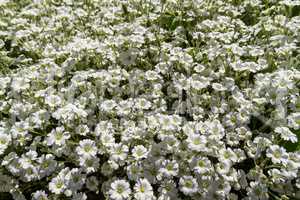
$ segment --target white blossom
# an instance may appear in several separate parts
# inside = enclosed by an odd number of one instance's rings
[[[147,179],[139,179],[135,185],[134,188],[134,198],[138,200],[144,200],[153,199],[153,190],[151,185],[148,181]]]
[[[288,156],[288,154],[287,154],[285,149],[284,148],[277,145],[274,145],[270,146],[267,150],[267,154],[266,152],[267,157],[271,158],[272,162],[276,164],[277,163],[286,162],[286,160]]]
[[[184,176],[182,177],[181,177],[179,181],[180,189],[185,195],[191,195],[197,192],[199,188],[198,189],[198,184],[196,180],[196,179],[191,176]]]
[[[280,134],[280,135],[282,138],[283,139],[287,141],[292,141],[290,142],[296,143],[298,140],[296,135],[289,130],[289,128],[285,127],[277,127],[276,129],[275,127],[275,132]]]
[[[111,189],[109,191],[110,198],[114,200],[123,200],[128,199],[131,193],[131,191],[130,186],[128,182],[124,180],[116,180],[112,183],[111,184]]]
[[[300,31],[299,0],[269,1],[252,0],[246,1],[221,1],[199,0],[188,1],[162,0],[141,1],[109,0],[75,1],[70,0],[52,1],[39,0],[29,1],[0,1],[0,190],[14,199],[67,199],[78,200],[95,199],[129,200],[232,199],[256,200],[271,199],[298,199],[300,184],[299,176],[300,162],[299,146],[300,106],[299,35]]]
[[[97,147],[95,146],[95,142],[93,140],[85,139],[86,140],[81,140],[78,147],[77,146],[76,150],[79,156],[89,157],[93,157],[96,156],[97,152]]]

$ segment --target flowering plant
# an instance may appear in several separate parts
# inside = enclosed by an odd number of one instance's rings
[[[215,0],[59,0],[0,0],[0,199],[64,200],[106,199],[117,200],[181,200],[221,199],[236,200],[295,199],[300,198],[300,61],[300,0]]]

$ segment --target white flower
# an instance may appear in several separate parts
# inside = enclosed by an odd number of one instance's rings
[[[83,167],[84,171],[86,171],[88,173],[96,172],[99,167],[99,158],[95,157],[80,157],[79,160],[79,165]]]
[[[33,167],[34,162],[37,158],[37,154],[38,156],[37,152],[31,150],[28,152],[19,159],[19,163],[21,164],[22,168],[26,169],[30,167]]]
[[[300,155],[297,151],[295,152],[289,152],[289,162],[295,163],[293,164],[297,166],[294,168],[300,168]]]
[[[135,185],[134,188],[134,198],[138,200],[151,200],[153,197],[153,190],[151,185],[148,180],[144,178],[145,179],[139,179]]]
[[[206,157],[198,157],[200,158],[194,157],[192,161],[191,165],[195,173],[201,174],[205,174],[207,172],[211,170],[212,166],[212,164],[210,160]]]
[[[162,162],[162,166],[159,170],[159,172],[163,175],[167,177],[177,176],[177,175],[179,171],[179,167],[178,163],[174,160],[173,161],[169,160],[165,160]]]
[[[11,85],[12,89],[17,92],[28,89],[30,86],[29,81],[30,83],[30,80],[26,78],[20,77],[17,77],[13,78]]]
[[[298,5],[299,6],[300,5],[300,1],[298,0],[284,0],[278,3],[283,4],[289,6],[297,6]]]
[[[139,109],[145,109],[146,110],[150,108],[151,107],[151,103],[147,100],[143,98],[140,98],[136,100],[136,107]]]
[[[57,127],[56,129],[51,131],[47,136],[48,136],[47,139],[47,145],[50,146],[54,144],[60,146],[61,146],[65,144],[66,140],[68,140],[70,137],[69,133],[64,131],[64,127]]]
[[[79,142],[79,146],[77,148],[76,146],[76,151],[79,156],[90,157],[95,157],[97,153],[97,148],[94,141],[89,139],[84,139]]]
[[[162,200],[169,200],[178,199],[178,191],[175,181],[166,179],[162,181],[158,190],[160,193],[160,197],[157,199]]]
[[[220,162],[226,162],[228,160],[234,162],[238,161],[237,160],[237,157],[234,151],[230,148],[224,149],[223,148],[219,150],[219,152],[220,158],[219,156]]]
[[[263,183],[262,183],[255,181],[256,182],[252,181],[254,182],[250,182],[250,187],[247,188],[247,195],[248,195],[250,199],[254,199],[265,200],[269,199],[269,196],[267,186]]]
[[[149,70],[145,72],[145,78],[150,81],[153,81],[161,78],[159,74],[155,71],[151,70]]]
[[[190,84],[192,88],[196,90],[200,90],[207,87],[210,83],[209,84],[209,80],[207,80],[207,79],[203,77],[199,77],[199,80],[189,79],[190,80]]]
[[[224,128],[220,122],[221,121],[216,120],[212,120],[214,121],[210,122],[208,126],[209,126],[209,130],[208,128],[209,133],[210,133],[212,134],[208,137],[219,139],[220,139],[224,136],[225,132],[224,134]]]
[[[72,195],[72,200],[87,200],[87,198],[88,198],[86,194],[81,192],[77,192]]]
[[[78,126],[76,130],[76,134],[77,133],[80,135],[86,136],[89,132],[90,131],[88,126],[83,124],[82,124]]]
[[[27,182],[28,182],[39,179],[39,173],[37,167],[36,167],[32,165],[29,166],[23,170],[22,169],[23,173],[21,177],[21,180]]]
[[[75,119],[77,119],[81,117],[84,118],[86,118],[88,114],[85,110],[81,108],[76,105],[70,103],[64,106],[65,107],[60,108],[53,113],[52,115],[55,119],[64,121],[65,122],[69,122]]]
[[[130,180],[136,180],[140,177],[141,177],[143,171],[143,167],[141,165],[134,163],[130,165],[127,168],[127,175]]]
[[[219,91],[225,91],[226,90],[226,86],[225,88],[222,84],[217,83],[213,83],[212,86],[214,90]]]
[[[187,139],[188,146],[191,150],[199,152],[204,150],[207,142],[206,137],[204,135],[196,134],[190,134]]]
[[[217,163],[215,166],[216,171],[220,174],[225,175],[228,173],[229,173],[230,169],[232,166],[232,164],[230,160],[224,160],[224,161]]]
[[[57,194],[62,194],[66,188],[65,181],[60,177],[57,177],[53,178],[49,184],[49,189],[52,193]]]
[[[33,193],[33,199],[36,200],[48,200],[48,196],[45,191],[39,190]]]
[[[270,169],[268,172],[268,173],[271,177],[271,180],[275,183],[283,183],[284,181],[285,180],[283,175],[281,171],[277,169]]]
[[[115,101],[113,100],[107,100],[103,101],[100,105],[100,109],[104,111],[105,112],[111,112],[117,105]]]
[[[82,173],[83,169],[73,168],[64,176],[65,181],[66,180],[68,187],[69,190],[71,190],[70,193],[72,193],[74,191],[80,190],[84,184],[86,179],[86,178],[85,174]]]
[[[114,146],[115,142],[115,137],[114,139],[113,134],[109,133],[103,133],[102,135],[101,133],[100,139],[101,143],[106,147],[110,147]]]
[[[264,54],[264,51],[263,50],[256,47],[252,47],[249,52],[250,55],[255,57],[256,56],[260,56]]]
[[[57,95],[48,95],[50,96],[46,96],[45,101],[45,103],[49,105],[49,106],[53,108],[61,105],[62,101],[60,97]]]
[[[133,101],[127,100],[123,100],[119,102],[119,106],[117,107],[118,109],[117,111],[118,115],[122,116],[126,116],[126,115],[130,114],[133,107],[133,103],[134,105]]]
[[[149,152],[143,145],[138,145],[134,147],[132,151],[132,154],[135,159],[139,160],[145,158],[147,158],[147,156]]]
[[[115,180],[111,185],[110,189],[108,193],[109,193],[111,199],[116,200],[124,200],[129,199],[130,195],[131,195],[131,191],[130,186],[128,182],[124,180]]]
[[[114,144],[112,147],[111,152],[111,156],[112,160],[118,161],[118,160],[122,161],[126,159],[128,154],[128,150],[129,152],[128,146],[121,144]]]
[[[9,145],[11,141],[11,137],[10,135],[3,132],[2,133],[0,128],[0,155],[2,155]]]
[[[287,157],[288,159],[288,154],[287,154],[285,149],[284,148],[277,145],[273,145],[271,146],[267,149],[266,156],[270,158],[271,158],[271,159],[274,164],[279,163],[286,163]]]
[[[45,156],[45,154],[43,155],[37,159],[37,161],[40,165],[39,164],[39,169],[38,169],[40,174],[42,177],[45,176],[49,175],[56,169],[57,163],[55,160],[55,157],[51,154],[46,154]]]
[[[280,134],[281,138],[287,141],[292,141],[290,142],[296,143],[298,140],[296,135],[292,132],[291,132],[289,128],[285,127],[276,127],[275,130],[275,132]]]
[[[190,195],[188,196],[192,195],[197,192],[199,188],[198,189],[198,184],[196,179],[191,176],[184,176],[182,177],[181,177],[179,181],[180,191],[181,191],[186,195]]]

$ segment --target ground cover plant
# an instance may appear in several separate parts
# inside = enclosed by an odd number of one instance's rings
[[[300,100],[299,96],[300,82],[300,0],[85,0],[0,0],[0,200],[22,200],[26,199],[41,200],[91,200],[95,199],[124,200],[202,200],[228,199],[233,200],[300,199]]]

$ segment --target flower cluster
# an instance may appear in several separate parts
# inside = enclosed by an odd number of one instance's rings
[[[99,199],[122,200],[184,200],[219,199],[238,200],[295,199],[300,198],[300,48],[300,0],[293,0],[127,0],[26,0],[22,1],[0,0],[0,199],[33,200],[61,200],[65,199],[80,200]]]

